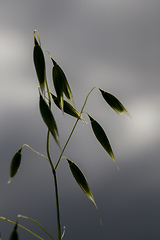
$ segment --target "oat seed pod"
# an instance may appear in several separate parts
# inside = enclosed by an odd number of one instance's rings
[[[92,193],[89,186],[87,181],[84,175],[77,165],[73,162],[68,159],[67,160],[69,164],[70,169],[77,183],[86,195],[93,203],[97,211],[97,207]]]
[[[12,230],[10,237],[10,239],[8,240],[18,240],[19,239],[18,234],[17,226],[18,228],[17,222]]]
[[[39,92],[40,95],[39,100],[39,102],[40,112],[43,119],[48,128],[56,142],[59,147],[61,148],[60,146],[60,142],[59,138],[58,129],[56,123],[56,122],[50,109],[46,102],[43,98]]]
[[[74,103],[73,97],[69,84],[65,75],[63,71],[59,65],[52,59],[52,61],[54,65],[52,71],[52,76],[55,90],[58,98],[59,104],[60,107],[63,112],[64,103],[63,96],[63,92],[66,96],[66,97]]]
[[[106,92],[99,88],[100,91],[102,95],[105,100],[110,106],[110,107],[120,115],[122,115],[122,113],[124,113],[128,115],[129,115],[128,111],[126,109],[122,104],[116,97],[111,94]]]
[[[97,139],[100,143],[101,145],[107,152],[116,164],[118,168],[118,166],[117,163],[115,159],[114,153],[113,152],[109,141],[107,137],[105,132],[98,122],[94,119],[88,114],[89,118],[91,123],[92,129]]]
[[[63,111],[68,114],[83,121],[84,121],[82,117],[79,112],[80,111],[78,111],[70,104],[66,101],[64,99],[64,106]],[[59,103],[58,99],[55,95],[51,94],[53,100],[56,105],[59,109],[61,109]]]
[[[22,148],[20,148],[19,151],[18,150],[14,156],[13,156],[10,167],[10,179],[8,183],[10,183],[10,182],[12,179],[16,174],[19,169],[21,161],[21,154]]]
[[[35,37],[35,43],[33,53],[33,58],[36,71],[38,79],[40,86],[42,92],[44,92],[45,88],[46,75],[46,71],[44,55],[40,45],[38,43]]]

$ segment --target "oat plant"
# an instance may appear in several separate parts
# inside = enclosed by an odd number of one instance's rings
[[[96,203],[86,178],[76,163],[72,161],[69,156],[67,157],[63,155],[68,144],[79,121],[86,123],[82,115],[86,113],[90,124],[89,124],[97,140],[113,160],[118,167],[110,142],[104,130],[98,122],[88,113],[84,111],[88,98],[94,89],[98,91],[106,103],[116,112],[120,115],[124,113],[129,115],[128,111],[116,97],[96,86],[92,88],[86,97],[83,105],[79,112],[75,107],[73,96],[69,83],[64,72],[60,66],[52,57],[48,51],[49,57],[53,65],[52,70],[53,89],[50,90],[49,87],[46,75],[46,70],[44,54],[41,44],[40,37],[36,29],[34,32],[34,39],[33,60],[35,69],[39,84],[38,90],[39,92],[39,108],[41,116],[48,129],[46,141],[46,156],[36,151],[26,144],[23,144],[13,157],[10,166],[10,177],[9,184],[20,168],[23,147],[27,147],[41,156],[47,161],[51,168],[53,177],[55,196],[55,201],[57,216],[57,222],[58,240],[61,240],[64,236],[65,230],[61,228],[59,205],[59,201],[57,179],[57,169],[62,158],[65,158],[72,174],[76,182],[93,204],[98,214]],[[62,113],[62,118],[66,113],[75,118],[75,123],[64,146],[61,146],[57,124],[51,107],[52,103],[56,105]],[[25,227],[19,224],[20,218],[24,218],[36,223],[46,234],[46,238],[56,239],[49,233],[35,220],[29,217],[21,215],[18,215],[16,221],[12,221],[4,217],[0,217],[2,219],[14,224],[10,237],[10,240],[18,240],[18,228],[22,228],[42,240],[42,238]],[[60,152],[59,158],[53,160],[50,154],[49,141],[50,143],[50,136],[54,138],[56,144],[59,146]]]

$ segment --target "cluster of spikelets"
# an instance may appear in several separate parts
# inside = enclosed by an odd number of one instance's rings
[[[85,122],[82,116],[83,110],[89,96],[93,89],[97,88],[100,92],[104,100],[108,103],[111,108],[119,114],[125,113],[129,115],[128,111],[125,108],[122,104],[116,97],[109,93],[97,87],[92,88],[92,89],[87,96],[83,106],[80,112],[75,108],[73,96],[72,92],[66,77],[63,71],[49,53],[49,55],[53,64],[52,73],[53,83],[56,94],[56,96],[49,91],[46,75],[46,71],[45,60],[38,32],[35,29],[34,34],[34,45],[33,56],[35,68],[40,87],[39,90],[39,105],[41,116],[49,131],[52,135],[55,141],[60,148],[63,153],[64,147],[62,150],[60,143],[58,129],[55,119],[51,110],[51,98],[55,104],[62,112],[70,115],[78,119],[76,123],[80,120]],[[107,136],[105,132],[99,123],[92,117],[87,113],[91,124],[91,127],[95,136],[101,145],[106,151],[114,161],[118,167],[114,154]],[[66,158],[69,164],[72,173],[76,181],[81,188],[84,192],[90,199],[93,203],[97,211],[97,207],[90,189],[86,179],[82,172],[76,164],[72,161]],[[13,157],[10,168],[10,181],[16,174],[19,169],[21,161],[21,152],[24,146],[29,146],[24,144],[16,153]],[[17,220],[10,236],[10,240],[18,240],[17,226],[19,225]],[[72,103],[70,103],[64,99],[64,95],[68,100]],[[38,42],[35,35],[37,32]],[[59,162],[58,162],[55,167],[56,168]],[[44,157],[41,153],[40,155]],[[36,220],[30,219],[34,221]]]

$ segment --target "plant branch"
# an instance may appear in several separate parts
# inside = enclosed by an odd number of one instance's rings
[[[59,205],[58,191],[57,180],[56,175],[56,171],[51,160],[49,149],[49,136],[50,132],[48,129],[47,138],[47,153],[48,157],[51,167],[54,178],[55,191],[56,201],[57,218],[58,232],[58,240],[61,240],[61,231],[60,220]]]
[[[37,221],[29,217],[21,215],[18,215],[18,218],[21,218],[19,217],[24,218],[30,220],[37,224],[47,235],[49,235],[52,240],[54,240],[52,236],[40,225]]]
[[[47,137],[47,143],[46,147],[47,151],[47,154],[51,167],[54,178],[55,191],[56,201],[57,218],[57,222],[58,234],[58,240],[61,240],[61,232],[60,219],[59,204],[58,191],[57,180],[56,175],[56,171],[54,167],[53,163],[50,156],[49,145],[49,138],[50,132],[48,128]],[[47,79],[46,81],[46,85],[48,94],[49,104],[49,108],[51,108],[51,102],[50,98],[49,89],[47,82]]]
[[[49,162],[48,158],[43,155],[30,147],[29,145],[25,144],[23,144],[22,148],[25,146],[29,148],[34,152],[43,157]]]
[[[56,172],[55,169],[53,174],[54,176],[55,189],[56,201],[57,216],[57,220],[58,230],[58,240],[61,240],[61,233],[60,218],[59,203],[58,192],[58,188],[57,181]]]
[[[75,123],[71,132],[63,148],[59,158],[56,165],[55,166],[55,171],[60,161],[65,150],[72,135],[76,127],[78,122],[80,119],[78,118]],[[93,87],[90,92],[89,92],[87,96],[80,112],[80,116],[81,115],[87,102],[88,98],[92,91],[96,88],[99,88],[97,87]]]
[[[17,225],[30,233],[38,238],[42,240],[45,240],[39,236],[28,229],[21,225],[17,223]],[[16,222],[10,220],[4,217],[0,217],[0,219],[7,221],[11,223],[16,224]],[[53,238],[52,237],[52,239],[53,239]]]

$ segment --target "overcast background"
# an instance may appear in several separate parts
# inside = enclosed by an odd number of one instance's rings
[[[120,169],[118,172],[115,164],[96,140],[89,124],[79,123],[64,155],[77,164],[86,176],[98,207],[103,226],[101,226],[93,205],[74,181],[67,163],[64,159],[60,162],[57,172],[58,178],[61,218],[62,227],[66,226],[65,240],[96,240],[100,239],[115,240],[143,240],[160,239],[160,163],[159,159],[160,145],[160,49],[160,0],[75,0],[26,0],[0,0],[0,7],[0,149],[0,215],[15,221],[18,214],[26,215],[35,219],[56,239],[57,233],[54,189],[50,167],[44,159],[25,147],[22,152],[22,162],[18,173],[10,184],[8,184],[10,162],[16,151],[25,143],[46,156],[45,144],[47,129],[40,116],[38,104],[38,83],[33,64],[33,32],[36,28],[40,35],[43,48],[48,50],[52,56],[60,65],[66,74],[72,89],[77,109],[80,110],[86,96],[93,86],[97,86],[115,95],[126,107],[132,118],[118,116],[103,100],[99,92],[96,88],[90,96],[85,109],[93,117],[103,126],[111,142]],[[61,113],[54,107],[54,111],[59,130],[62,145],[64,145],[75,121],[68,116],[63,117]],[[20,219],[20,223],[45,239],[50,239],[36,225],[28,220]],[[8,240],[13,224],[0,220],[0,229],[3,240]],[[52,90],[51,69],[52,65],[49,56],[45,53],[47,68],[47,77]],[[55,162],[61,152],[51,138],[51,153]],[[19,229],[20,240],[37,239],[24,230]],[[87,122],[87,116],[83,115]]]

